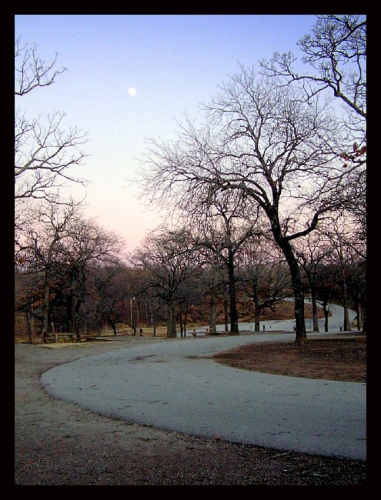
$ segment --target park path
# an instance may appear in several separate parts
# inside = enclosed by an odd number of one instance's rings
[[[252,372],[221,365],[209,358],[214,354],[246,343],[294,339],[294,333],[273,334],[258,333],[227,337],[190,337],[178,340],[160,341],[84,358],[50,369],[41,376],[41,383],[49,394],[104,415],[170,430],[208,437],[219,437],[229,441],[341,458],[366,460],[366,384],[296,378]]]

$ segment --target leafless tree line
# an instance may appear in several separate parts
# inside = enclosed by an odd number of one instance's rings
[[[262,62],[258,69],[241,66],[240,71],[220,86],[219,93],[201,108],[203,120],[196,124],[185,118],[184,123],[179,123],[177,139],[171,141],[151,140],[138,178],[150,205],[165,206],[173,217],[192,227],[195,217],[209,218],[209,206],[217,207],[225,196],[240,204],[250,222],[255,223],[258,211],[287,263],[291,277],[295,302],[296,342],[301,344],[306,338],[304,311],[304,295],[301,277],[301,270],[296,251],[297,242],[305,240],[320,225],[325,224],[339,213],[354,214],[364,224],[365,188],[366,139],[365,120],[366,116],[365,101],[366,78],[365,67],[365,22],[358,16],[320,16],[312,34],[305,37],[300,44],[306,55],[305,59],[318,73],[314,75],[298,75],[292,70],[293,56],[276,54],[270,63]],[[337,97],[347,106],[338,113],[335,106]],[[364,226],[358,230],[364,234]]]
[[[64,182],[86,182],[70,175],[70,166],[80,164],[86,155],[80,150],[86,135],[76,129],[62,132],[62,114],[48,118],[48,126],[43,128],[38,120],[30,121],[17,109],[15,121],[16,279],[17,310],[26,314],[30,331],[33,319],[42,330],[50,330],[56,316],[64,328],[77,334],[107,323],[116,331],[118,322],[127,323],[135,333],[142,320],[154,327],[166,318],[168,337],[186,333],[187,319],[200,303],[208,302],[210,333],[216,333],[217,309],[222,303],[225,316],[225,329],[239,334],[239,314],[237,304],[245,296],[254,306],[255,326],[259,329],[261,312],[272,306],[290,290],[295,301],[296,343],[306,340],[304,305],[306,292],[311,297],[314,310],[314,329],[317,330],[317,300],[324,305],[327,326],[329,303],[334,300],[342,303],[345,311],[344,328],[350,328],[347,312],[350,303],[366,321],[365,273],[366,269],[366,21],[355,15],[334,16],[320,16],[313,31],[299,42],[305,54],[304,62],[313,69],[312,74],[297,74],[292,68],[293,54],[275,54],[271,62],[262,61],[257,69],[244,67],[220,86],[218,94],[200,108],[200,123],[192,123],[187,119],[180,123],[176,140],[151,139],[138,179],[145,199],[153,206],[165,207],[168,215],[167,223],[150,234],[125,262],[120,258],[122,243],[118,237],[103,230],[83,216],[80,202],[61,200],[59,191]],[[60,71],[38,59],[35,47],[29,49],[16,40],[16,94],[18,99],[31,91],[52,84]],[[344,103],[339,113],[335,103]]]
[[[163,226],[148,236],[139,248],[124,262],[120,256],[121,243],[117,236],[104,232],[96,224],[84,219],[77,206],[65,207],[48,205],[45,212],[35,212],[36,219],[27,232],[23,248],[19,249],[16,260],[16,312],[31,340],[45,332],[63,331],[78,336],[99,333],[105,328],[112,328],[115,333],[139,333],[140,328],[152,327],[154,336],[157,327],[167,324],[167,337],[186,336],[188,324],[207,326],[210,334],[217,334],[217,321],[223,318],[224,330],[232,334],[239,334],[239,320],[254,321],[256,331],[260,330],[261,317],[280,301],[293,296],[292,281],[286,261],[272,239],[256,232],[247,238],[245,226],[217,231],[206,239],[204,233],[193,234],[186,230],[170,230]],[[313,308],[313,330],[318,331],[318,304],[322,306],[326,314],[326,331],[328,327],[330,303],[338,303],[344,306],[343,329],[351,330],[348,314],[349,307],[357,310],[358,326],[366,321],[366,283],[365,262],[358,250],[359,245],[340,220],[332,221],[325,229],[320,229],[295,250],[300,267],[303,292],[310,297]]]

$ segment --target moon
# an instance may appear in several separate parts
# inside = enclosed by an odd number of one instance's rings
[[[137,92],[135,88],[134,87],[130,87],[132,88],[129,88],[128,92],[131,96],[135,96]]]

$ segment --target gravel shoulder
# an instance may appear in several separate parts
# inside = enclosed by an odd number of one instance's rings
[[[41,386],[39,380],[42,373],[56,365],[142,343],[163,342],[174,342],[178,340],[131,337],[121,337],[113,341],[54,346],[15,344],[15,486],[36,485],[156,485],[327,485],[366,485],[366,463],[358,461],[314,456],[282,450],[266,449],[254,446],[223,442],[217,436],[213,439],[204,439],[102,416],[74,405],[48,396]]]

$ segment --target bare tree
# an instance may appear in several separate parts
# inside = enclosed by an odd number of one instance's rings
[[[338,281],[338,277],[337,266],[330,263],[327,261],[322,261],[318,264],[315,283],[316,296],[323,309],[324,317],[324,331],[328,333],[329,327],[329,320],[330,306],[341,300],[341,290],[337,283]]]
[[[226,191],[209,193],[208,200],[196,200],[192,207],[187,211],[187,217],[191,216],[191,226],[195,248],[201,252],[205,250],[211,254],[210,261],[214,267],[223,267],[227,273],[227,284],[229,299],[230,321],[230,334],[239,334],[237,303],[236,255],[242,245],[249,239],[254,237],[259,238],[262,232],[257,225],[257,219],[254,215],[255,209],[247,200],[241,198],[240,193]],[[251,210],[250,219],[246,215],[245,210]]]
[[[313,68],[313,73],[301,74],[296,72],[293,68],[296,58],[292,53],[275,53],[271,62],[262,61],[262,66],[266,73],[277,77],[281,76],[288,82],[300,82],[307,101],[320,92],[327,91],[342,102],[347,110],[354,113],[361,120],[366,119],[366,43],[366,32],[367,22],[365,16],[355,15],[330,15],[319,15],[318,20],[311,33],[304,36],[298,43],[304,54],[303,62]]]
[[[350,278],[353,274],[354,268],[358,266],[359,260],[359,253],[355,250],[356,246],[355,226],[351,224],[351,220],[344,216],[339,217],[332,217],[329,222],[324,225],[320,230],[326,239],[327,243],[330,247],[329,257],[328,261],[336,265],[339,270],[337,282],[341,290],[340,299],[344,310],[343,327],[344,331],[351,330],[351,326],[349,318],[350,295],[349,286]],[[363,313],[366,319],[366,310],[365,301],[361,300],[363,307]],[[361,263],[363,267],[365,259],[360,259],[364,262]],[[363,283],[361,284],[362,291],[364,289]],[[362,296],[365,300],[365,296],[363,292]]]
[[[255,331],[260,331],[260,317],[266,309],[271,309],[279,302],[284,299],[284,290],[290,288],[290,277],[288,268],[281,251],[275,244],[275,242],[268,237],[259,242],[252,239],[245,242],[239,252],[238,257],[240,284],[247,297],[253,301],[254,309],[254,317]]]
[[[61,238],[65,237],[67,228],[74,216],[75,205],[66,208],[59,216],[55,205],[45,205],[34,211],[34,223],[24,234],[24,241],[22,247],[17,250],[17,262],[28,262],[36,280],[41,281],[42,285],[42,339],[45,340],[45,335],[49,330],[49,323],[51,292],[53,277],[56,271],[59,249],[59,245]]]
[[[366,301],[367,297],[366,274],[366,261],[356,254],[352,256],[353,258],[352,263],[347,272],[347,290],[352,300],[353,306],[356,311],[357,329],[366,332],[367,324],[367,312]]]
[[[74,330],[79,338],[80,332],[80,327],[86,330],[86,316],[84,307],[88,293],[88,288],[87,283],[89,271],[92,265],[97,264],[105,266],[114,266],[118,264],[120,253],[123,247],[123,242],[121,238],[112,232],[103,230],[94,220],[84,218],[82,213],[78,212],[67,230],[67,235],[60,249],[61,255],[65,263],[67,281],[69,288],[67,307],[67,320],[68,328],[72,331]]]
[[[15,293],[14,297],[16,318],[15,319],[17,324],[17,319],[21,314],[25,319],[29,341],[32,344],[35,333],[35,320],[41,323],[43,319],[42,312],[43,305],[42,280],[42,276],[40,272],[40,268],[37,262],[31,262],[20,256],[16,261],[15,272]]]
[[[62,129],[62,123],[65,115],[61,112],[55,112],[46,118],[45,123],[40,117],[29,119],[20,107],[16,106],[15,117],[15,175],[16,227],[22,226],[28,200],[45,200],[51,203],[63,202],[59,198],[59,189],[73,182],[86,185],[86,181],[73,175],[70,171],[70,167],[81,164],[86,156],[81,148],[87,141],[86,134],[76,128]],[[15,97],[19,99],[33,91],[52,85],[55,81],[57,76],[64,71],[55,69],[57,55],[51,64],[46,64],[38,55],[36,46],[21,45],[21,39],[17,38],[15,45]]]
[[[350,168],[351,173],[345,186],[346,192],[346,209],[356,216],[361,223],[362,229],[362,236],[365,240],[366,226],[366,170],[362,167],[366,166],[367,152],[366,110],[367,84],[366,59],[367,53],[367,24],[366,17],[362,15],[330,15],[318,15],[318,20],[311,33],[304,36],[298,43],[304,55],[302,59],[307,68],[306,73],[297,73],[293,67],[297,58],[291,53],[275,53],[270,62],[263,60],[261,64],[262,70],[266,75],[277,79],[280,85],[300,85],[305,100],[310,103],[317,94],[323,94],[342,104],[340,116],[346,134],[341,153],[344,168]]]
[[[187,231],[182,229],[174,230],[169,230],[164,227],[160,227],[143,241],[142,245],[137,249],[131,257],[131,261],[136,268],[144,269],[150,273],[150,287],[155,289],[157,295],[167,306],[167,337],[177,337],[176,324],[176,308],[182,295],[182,285],[193,276],[200,266],[197,256],[191,245],[191,239]]]
[[[317,289],[318,279],[318,271],[322,262],[324,262],[332,250],[330,246],[321,241],[321,233],[320,235],[319,230],[307,236],[307,238],[299,240],[297,247],[295,249],[295,253],[306,275],[311,296],[313,323],[313,331],[319,332],[318,317]]]
[[[66,67],[60,70],[54,69],[57,61],[57,54],[52,62],[47,64],[42,60],[38,54],[36,44],[29,48],[25,45],[21,45],[21,37],[17,37],[15,44],[15,57],[20,61],[15,70],[15,78],[16,82],[15,93],[16,96],[23,96],[38,88],[42,88],[51,85],[55,82],[56,76],[66,71]]]
[[[89,298],[90,306],[96,319],[96,326],[99,332],[101,327],[108,323],[112,327],[114,335],[117,335],[117,323],[125,323],[129,324],[129,309],[128,305],[129,287],[129,270],[123,264],[116,261],[109,264],[96,265],[89,269]],[[85,308],[89,312],[89,305]]]
[[[87,287],[87,280],[91,265],[95,263],[108,264],[117,264],[122,242],[118,237],[99,228],[94,221],[85,219],[78,205],[53,205],[45,201],[34,212],[34,224],[25,230],[22,244],[16,255],[16,262],[21,263],[25,267],[28,263],[28,269],[34,277],[35,283],[39,283],[42,314],[41,327],[42,332],[49,333],[51,327],[54,298],[58,295],[65,308],[66,316],[67,332],[75,332],[80,337],[80,326],[86,324],[86,316],[83,306],[89,291]]]
[[[194,199],[200,200],[201,195],[206,201],[212,192],[237,191],[257,205],[265,215],[275,241],[282,251],[290,269],[295,299],[296,343],[303,342],[306,338],[304,315],[304,297],[299,265],[294,252],[293,241],[312,232],[324,214],[342,205],[344,195],[340,189],[348,174],[337,159],[337,151],[340,147],[340,127],[330,109],[320,105],[318,98],[308,104],[302,98],[300,90],[287,86],[279,86],[277,81],[259,79],[254,70],[242,67],[240,74],[234,75],[226,85],[222,85],[220,93],[208,104],[204,106],[206,113],[206,126],[197,128],[188,121],[181,127],[178,140],[167,143],[160,141],[151,141],[151,146],[146,155],[146,167],[140,173],[145,192],[151,194],[149,202],[164,204],[175,209],[192,205]]]

